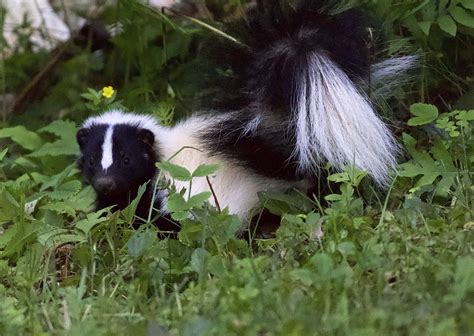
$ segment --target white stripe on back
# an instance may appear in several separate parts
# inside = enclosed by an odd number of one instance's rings
[[[113,143],[112,139],[113,135],[113,125],[112,125],[110,126],[109,126],[106,132],[102,146],[102,156],[101,165],[104,171],[105,170],[106,170],[112,165],[113,161]]]

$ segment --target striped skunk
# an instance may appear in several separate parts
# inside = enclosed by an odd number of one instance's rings
[[[224,48],[233,76],[221,101],[228,107],[221,110],[195,114],[173,127],[163,127],[150,116],[137,115],[114,110],[86,120],[76,136],[81,150],[79,166],[96,191],[98,208],[115,205],[121,210],[137,195],[138,186],[157,177],[156,161],[169,160],[192,171],[202,164],[220,164],[220,169],[212,179],[200,178],[193,180],[192,194],[210,190],[209,181],[221,207],[237,215],[245,222],[254,208],[258,206],[258,191],[284,191],[295,187],[305,191],[314,186],[320,167],[328,161],[335,170],[341,170],[345,165],[352,164],[365,171],[380,185],[385,185],[396,162],[397,145],[388,128],[376,114],[366,92],[368,88],[391,87],[413,63],[413,57],[394,58],[373,64],[367,46],[368,31],[362,14],[355,9],[333,16],[323,10],[322,1],[302,1],[295,7],[273,6],[259,6],[251,10],[239,28],[238,38],[241,43]],[[148,183],[148,188],[138,207],[137,215],[145,219],[152,197],[152,183]],[[158,194],[158,206],[166,210],[166,193],[161,190]],[[188,185],[177,182],[177,190]]]

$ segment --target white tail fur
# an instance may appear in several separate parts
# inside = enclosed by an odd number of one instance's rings
[[[405,56],[393,57],[374,64],[371,68],[370,84],[373,95],[377,98],[387,98],[393,95],[394,90],[401,85],[412,82],[417,77],[412,74],[410,70],[415,69],[421,55],[412,55],[410,56]]]
[[[390,171],[396,163],[395,156],[397,148],[393,137],[387,127],[376,114],[364,94],[359,91],[347,75],[332,61],[326,56],[316,53],[308,54],[306,73],[297,78],[298,82],[296,101],[294,106],[296,110],[294,123],[296,127],[296,155],[300,162],[299,166],[302,171],[316,171],[325,158],[337,169],[341,169],[348,164],[352,164],[366,171],[380,184],[387,183]]]

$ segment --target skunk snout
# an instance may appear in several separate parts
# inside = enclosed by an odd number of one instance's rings
[[[101,176],[103,177],[98,177],[95,181],[93,185],[97,193],[106,195],[111,194],[113,193],[117,186],[115,181],[112,177],[108,176]]]

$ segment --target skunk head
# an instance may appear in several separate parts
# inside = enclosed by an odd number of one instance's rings
[[[101,116],[88,119],[77,133],[77,141],[80,147],[81,155],[77,163],[87,181],[91,184],[97,194],[97,200],[99,208],[115,205],[121,208],[125,208],[136,195],[139,186],[153,179],[156,173],[155,163],[157,159],[155,147],[155,133],[143,123],[140,123],[140,116],[118,112],[110,112]]]

